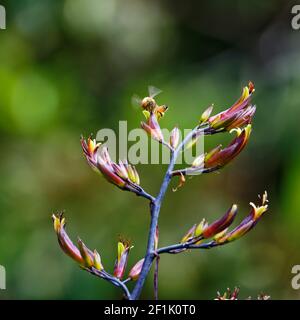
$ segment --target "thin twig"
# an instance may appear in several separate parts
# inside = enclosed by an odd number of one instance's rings
[[[138,196],[140,196],[145,198],[151,201],[152,202],[156,201],[155,200],[155,198],[146,192],[141,188],[141,190],[135,194]]]
[[[126,285],[125,286],[125,281],[122,282],[121,280],[113,276],[105,271],[104,270],[100,271],[92,267],[90,268],[83,268],[87,271],[93,275],[101,278],[111,283],[115,286],[121,288],[124,293],[126,298],[129,300],[131,300],[131,295]]]
[[[159,266],[160,256],[158,255],[157,254],[155,263],[154,280],[154,299],[157,300],[158,300],[158,280]]]
[[[199,244],[199,245],[191,243],[185,242],[187,243],[181,243],[164,247],[160,248],[157,250],[157,254],[168,253],[175,254],[179,253],[183,250],[190,249],[209,249],[223,244],[219,243],[218,243],[214,241],[210,241],[210,242]]]

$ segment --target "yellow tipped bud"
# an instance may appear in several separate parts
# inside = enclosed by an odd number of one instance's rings
[[[118,243],[118,261],[120,261],[121,257],[125,250],[125,248],[124,244],[120,241]]]
[[[64,218],[62,213],[58,215],[53,214],[52,216],[53,222],[53,226],[56,233],[59,233],[62,227],[63,228],[65,225],[65,218]]]
[[[104,269],[102,264],[101,262],[101,258],[99,253],[95,250],[94,251],[94,266],[96,269],[100,271]]]
[[[205,220],[204,218],[197,226],[195,230],[195,234],[194,232],[195,237],[197,237],[201,236],[203,231],[208,225],[206,221]]]
[[[135,182],[138,186],[140,183],[140,178],[138,173],[135,167],[133,165],[132,169],[133,168],[135,178]]]
[[[85,266],[88,267],[92,267],[94,264],[94,260],[92,256],[89,251],[89,250],[82,241],[81,239],[78,239],[78,245],[80,253],[85,263]]]
[[[136,178],[134,170],[132,166],[130,165],[127,166],[127,171],[129,179],[134,183],[136,182]]]
[[[202,123],[207,121],[211,114],[213,109],[213,104],[207,108],[202,114],[200,118],[200,121],[198,122]]]
[[[250,202],[250,205],[253,207],[254,211],[254,220],[256,220],[261,217],[262,214],[268,210],[268,205],[264,205],[256,207],[256,205],[252,202]]]
[[[218,243],[221,243],[222,242],[222,238],[225,236],[228,229],[227,227],[226,229],[225,229],[219,233],[215,235],[213,239]]]

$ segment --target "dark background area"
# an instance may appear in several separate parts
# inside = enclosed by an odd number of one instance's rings
[[[291,266],[300,263],[299,245],[300,241],[300,149],[299,130],[300,108],[300,32],[291,28],[291,1],[225,1],[67,0],[61,0],[1,1],[7,12],[7,30],[0,30],[0,180],[0,263],[7,268],[7,290],[0,292],[0,299],[99,299],[120,298],[120,291],[80,270],[58,247],[51,220],[51,212],[65,208],[70,233],[75,240],[78,234],[91,248],[97,248],[107,269],[112,269],[116,253],[116,244],[119,233],[129,237],[135,246],[131,253],[129,267],[145,253],[149,215],[146,201],[119,190],[92,172],[83,157],[79,141],[80,134],[96,133],[101,128],[118,129],[118,120],[127,120],[129,130],[138,127],[142,117],[141,112],[131,107],[131,94],[146,95],[149,83],[162,89],[157,102],[169,104],[170,109],[160,124],[170,130],[176,123],[181,128],[193,128],[205,107],[214,102],[216,112],[229,107],[240,94],[242,87],[252,80],[257,88],[253,99],[257,107],[250,143],[238,159],[217,174],[195,177],[176,193],[168,192],[162,208],[160,222],[160,244],[165,245],[177,242],[191,225],[206,218],[210,221],[224,213],[233,202],[239,204],[239,220],[249,211],[249,201],[256,201],[257,195],[268,189],[271,208],[255,229],[244,238],[227,246],[207,251],[193,251],[174,256],[163,256],[161,260],[159,296],[163,299],[211,299],[228,287],[241,286],[241,298],[254,297],[262,291],[277,299],[299,298],[299,292],[291,288]],[[143,187],[154,195],[158,190],[166,167],[158,165],[137,165]],[[223,135],[207,139],[205,148],[209,149],[220,142],[229,141]],[[152,297],[152,282],[149,277],[142,298]]]

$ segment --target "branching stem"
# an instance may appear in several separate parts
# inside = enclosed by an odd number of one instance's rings
[[[165,175],[158,195],[150,205],[151,214],[151,218],[146,252],[145,258],[141,272],[136,284],[131,294],[131,299],[135,300],[139,298],[147,276],[150,270],[152,263],[156,256],[155,247],[155,236],[156,228],[158,224],[159,215],[162,202],[172,177],[172,173],[178,156],[181,151],[186,143],[193,137],[195,133],[199,133],[199,131],[203,131],[206,129],[200,129],[197,127],[190,132],[174,151],[171,151],[171,159],[167,171]]]

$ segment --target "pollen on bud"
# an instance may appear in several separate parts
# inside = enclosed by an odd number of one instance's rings
[[[148,120],[150,116],[150,112],[146,110],[144,110],[142,111],[146,119],[147,120]]]
[[[60,213],[57,217],[54,213],[52,216],[53,224],[54,229],[56,233],[59,233],[62,227],[63,228],[65,225],[65,218],[63,217],[63,213]]]
[[[252,205],[253,211],[253,219],[256,220],[260,218],[263,214],[264,213],[268,210],[268,205],[267,192],[265,191],[262,197],[262,202],[260,206],[256,206],[253,202],[250,202],[251,207]]]

